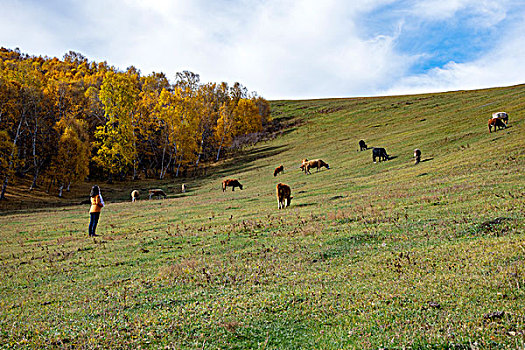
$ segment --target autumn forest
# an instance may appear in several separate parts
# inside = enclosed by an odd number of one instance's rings
[[[152,73],[145,76],[133,66],[122,71],[104,62],[91,62],[80,53],[70,52],[61,59],[30,56],[15,50],[0,48],[0,176],[1,186],[0,199],[4,198],[14,176],[32,177],[31,189],[43,183],[60,191],[89,177],[111,181],[127,178],[181,176],[189,170],[196,171],[205,162],[218,161],[227,150],[255,140],[270,120],[270,108],[268,102],[239,83],[201,83],[199,75],[189,71],[177,72],[174,83],[170,82],[164,73]]]

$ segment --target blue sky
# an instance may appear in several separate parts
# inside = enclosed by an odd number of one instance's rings
[[[80,52],[90,60],[103,61],[122,69],[134,64],[144,74],[162,71],[172,80],[178,71],[187,70],[200,74],[202,82],[213,81],[239,82],[269,99],[370,96],[445,91],[511,85],[525,82],[525,0],[358,0],[308,0],[298,1],[276,0],[47,0],[0,0],[0,45],[34,55],[61,57],[70,50]]]

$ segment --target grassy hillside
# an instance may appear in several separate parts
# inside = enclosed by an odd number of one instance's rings
[[[273,116],[288,126],[279,137],[248,150],[210,177],[187,183],[189,190],[186,194],[175,193],[173,184],[168,200],[110,203],[103,210],[96,239],[87,239],[88,212],[85,206],[2,213],[0,229],[0,348],[47,347],[254,349],[429,348],[517,348],[525,346],[525,176],[525,86],[413,96],[272,102]],[[510,114],[509,128],[489,134],[486,121],[493,111],[505,110]],[[278,211],[275,195],[276,182],[290,184],[294,198],[291,207]],[[357,152],[360,138],[370,146],[383,146],[394,159],[374,164],[370,151]],[[298,168],[302,158],[323,158],[331,167],[305,176]],[[221,192],[222,178],[238,177],[245,190]],[[412,156],[414,148],[421,148],[423,162],[414,166]],[[273,168],[283,163],[286,173],[273,177]]]

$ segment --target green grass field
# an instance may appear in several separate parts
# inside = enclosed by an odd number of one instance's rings
[[[385,348],[390,349],[512,349],[525,347],[525,85],[504,88],[411,96],[272,102],[273,116],[287,126],[277,138],[246,149],[211,176],[187,182],[187,194],[174,193],[181,182],[173,183],[167,200],[126,202],[130,187],[103,208],[96,239],[87,239],[88,208],[84,206],[5,212],[0,214],[0,348],[323,349]],[[278,211],[274,188],[279,181],[291,185],[293,198],[291,207]],[[509,128],[489,134],[486,121],[493,112],[502,110],[510,113]],[[321,158],[332,167],[305,176],[299,169],[302,158]],[[371,150],[357,152],[360,138],[370,146],[385,147],[392,160],[373,164]],[[245,189],[222,193],[221,180],[228,177],[239,179]],[[423,162],[414,166],[413,149],[421,148]],[[273,169],[283,163],[286,173],[273,177]]]

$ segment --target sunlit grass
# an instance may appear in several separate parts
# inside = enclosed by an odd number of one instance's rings
[[[324,349],[359,348],[519,348],[525,345],[525,282],[524,195],[525,135],[524,130],[525,86],[511,88],[429,95],[378,98],[273,102],[274,115],[296,124],[277,138],[247,150],[225,166],[219,175],[187,182],[189,192],[182,196],[172,185],[167,200],[141,200],[135,203],[113,201],[103,210],[98,232],[102,237],[87,239],[88,209],[85,205],[2,214],[0,241],[0,335],[2,348],[93,348],[251,348],[272,349],[295,348]],[[485,123],[491,111],[504,110],[510,114],[510,128],[489,134]],[[369,146],[383,146],[394,159],[374,165],[370,151],[357,152],[359,139],[364,139]],[[292,186],[292,207],[278,211],[274,190],[277,181]],[[331,167],[305,176],[298,168],[304,157],[324,159]],[[245,189],[221,192],[221,176],[238,178]],[[422,162],[415,166],[411,157],[415,147],[422,149]],[[284,163],[285,173],[273,178],[273,168]],[[113,198],[123,201],[131,189],[122,189],[122,195]]]

